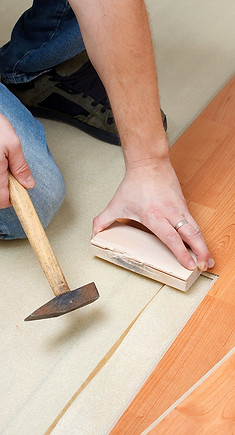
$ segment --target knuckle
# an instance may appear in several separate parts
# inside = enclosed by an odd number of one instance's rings
[[[142,220],[141,221],[142,223],[148,227],[148,226],[152,226],[161,228],[161,227],[166,221],[166,220],[162,214],[158,211],[154,211],[152,208],[151,211],[149,211],[144,215]]]
[[[166,237],[167,243],[171,245],[177,243],[181,240],[181,238],[176,231],[172,231],[168,233],[167,233]]]
[[[201,235],[201,231],[199,227],[195,228],[191,226],[187,229],[187,233],[190,238],[195,238]]]
[[[161,226],[165,224],[166,222],[166,221],[165,217],[162,216],[158,216],[156,220],[157,225]]]
[[[183,261],[188,261],[190,258],[191,257],[187,249],[185,248],[183,248],[181,253],[181,257]]]
[[[210,253],[206,246],[202,248],[200,253],[202,257],[203,257],[205,261],[208,261],[210,257]]]
[[[27,171],[29,170],[28,166],[25,160],[16,170],[15,168],[15,175],[19,175],[23,174]]]
[[[158,207],[154,204],[155,205],[152,205],[149,209],[147,213],[148,218],[152,220],[153,219],[161,220],[162,218],[162,216],[160,212]]]
[[[18,152],[21,147],[21,143],[20,140],[17,135],[14,135],[12,139],[11,144],[12,151],[17,152]]]
[[[165,210],[166,210],[168,215],[171,216],[176,216],[178,214],[178,210],[176,206],[176,205],[171,202],[166,202],[165,205]]]

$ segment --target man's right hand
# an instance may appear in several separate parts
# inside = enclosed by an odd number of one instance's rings
[[[204,240],[200,230],[190,213],[187,207],[179,182],[168,157],[154,162],[141,164],[131,168],[127,168],[126,174],[116,193],[106,209],[98,216],[94,219],[93,232],[94,235],[103,230],[120,218],[135,220],[141,223],[151,230],[162,242],[166,244],[178,259],[183,266],[191,270],[198,268],[204,271],[214,266],[214,262]],[[196,255],[197,260],[196,265],[183,242],[187,243]],[[177,223],[186,219],[187,222],[177,231],[175,227]]]
[[[11,124],[8,120],[4,115],[0,114],[0,209],[2,209],[10,206],[9,194],[8,185],[8,168],[12,174],[25,188],[29,189],[35,187],[35,182],[32,175],[30,170],[25,160],[20,140]]]

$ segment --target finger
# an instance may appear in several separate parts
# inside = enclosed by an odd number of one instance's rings
[[[12,174],[25,188],[29,189],[34,187],[35,185],[35,181],[25,159],[21,145],[20,141],[18,138],[13,142],[12,142],[10,147],[9,148],[8,156],[9,168]]]
[[[199,227],[191,216],[187,214],[187,219],[188,223],[184,224],[179,228],[178,233],[182,238],[189,246],[196,255],[197,257],[197,265],[200,270],[204,271],[214,266],[214,261],[205,242],[203,236]]]
[[[164,218],[160,219],[155,219],[148,223],[147,225],[143,222],[153,233],[157,235],[160,240],[172,251],[179,261],[183,266],[190,270],[195,270],[197,266],[195,262],[185,246],[180,236],[177,232],[168,221]]]
[[[7,172],[8,166],[8,161],[3,153],[0,156],[0,209],[6,208],[10,206],[9,194],[8,185],[8,170]]]
[[[119,216],[116,215],[114,207],[110,204],[109,204],[104,211],[94,218],[93,223],[92,237],[93,237],[99,232],[103,230],[112,224]]]

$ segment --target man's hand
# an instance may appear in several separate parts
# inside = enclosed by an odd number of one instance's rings
[[[8,168],[15,178],[26,188],[34,188],[35,183],[30,170],[25,160],[22,149],[20,140],[10,122],[0,113],[0,209],[2,209],[10,206],[9,194],[8,185]]]
[[[99,216],[95,218],[93,227],[94,235],[108,226],[113,222],[119,218],[126,218],[135,220],[143,224],[159,237],[171,250],[181,263],[185,267],[192,270],[196,268],[195,263],[185,246],[183,240],[189,245],[197,257],[197,265],[201,270],[205,270],[209,267],[213,267],[213,261],[198,226],[188,211],[178,180],[174,171],[168,158],[163,160],[149,163],[132,168],[128,170],[113,199],[108,206]],[[178,222],[185,219],[189,222],[183,225],[177,232],[174,228]]]
[[[182,264],[189,269],[195,268],[182,240],[189,244],[197,256],[198,267],[203,270],[213,266],[213,261],[207,248],[197,225],[189,213],[176,176],[169,160],[168,144],[161,117],[155,61],[149,22],[144,0],[74,0],[68,0],[78,20],[88,54],[102,81],[108,94],[120,138],[126,166],[126,175],[110,204],[94,221],[94,234],[101,230],[118,218],[125,218],[134,219],[142,223],[155,233],[174,253]],[[174,228],[183,218],[189,222],[181,227],[177,232]]]

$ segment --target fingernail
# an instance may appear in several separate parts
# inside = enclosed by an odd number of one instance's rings
[[[208,262],[208,268],[213,268],[215,264],[214,260],[212,259],[214,258],[210,258]]]
[[[197,266],[196,265],[193,259],[189,261],[189,267],[191,270],[195,270]]]
[[[206,262],[202,262],[198,264],[198,269],[202,271],[206,271],[207,269],[207,263]]]
[[[30,187],[34,187],[35,183],[34,179],[33,178],[31,174],[26,180],[27,187],[32,188]]]

